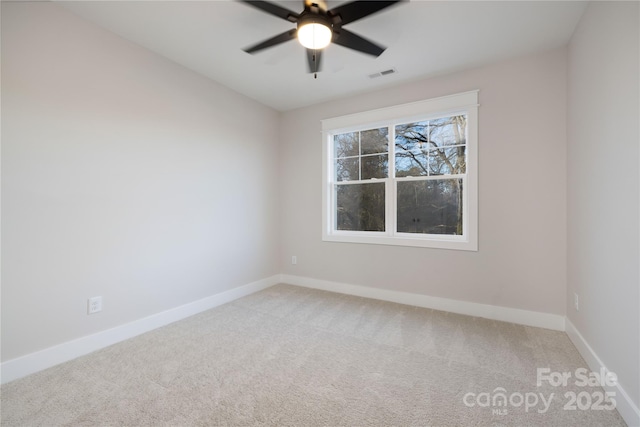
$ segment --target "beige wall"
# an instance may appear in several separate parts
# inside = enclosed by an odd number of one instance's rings
[[[639,2],[594,2],[587,9],[569,45],[568,102],[568,281],[567,316],[607,368],[618,374],[620,383],[638,407],[640,407],[640,310],[639,192],[640,91],[639,40]],[[580,309],[576,312],[573,305],[574,292],[580,296]]]
[[[282,118],[280,155],[282,164],[280,173],[282,201],[281,228],[282,232],[281,267],[283,273],[319,279],[562,315],[566,312],[566,49],[551,52],[474,70],[416,82],[380,91],[284,113]],[[321,241],[321,208],[322,164],[320,124],[321,119],[467,91],[479,88],[479,252],[474,252],[328,242]],[[297,255],[297,265],[290,265],[291,255]]]
[[[272,248],[279,247],[277,223],[277,113],[89,23],[52,3],[2,3],[2,355],[4,361],[191,302],[278,273],[278,259]],[[104,298],[104,312],[90,316],[86,314],[86,298],[98,295]]]

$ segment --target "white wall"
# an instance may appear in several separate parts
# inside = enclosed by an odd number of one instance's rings
[[[89,23],[52,3],[2,2],[2,361],[7,360],[175,307],[278,273],[279,260],[273,249],[279,245],[277,163],[278,113],[273,111]],[[97,294],[104,297],[104,312],[90,316],[86,315],[86,299]]]
[[[281,156],[282,231],[281,270],[286,274],[513,308],[564,315],[566,292],[566,49],[555,51],[474,70],[406,84],[389,89],[283,113]],[[456,93],[479,88],[479,252],[474,252],[327,242],[322,241],[321,207],[322,169],[320,120],[327,118]],[[291,255],[297,255],[297,265],[290,265]]]
[[[568,265],[567,310],[568,318],[608,369],[617,372],[621,385],[640,408],[640,347],[639,208],[639,152],[640,130],[639,6],[639,2],[594,2],[587,9],[570,43],[568,59]],[[580,296],[580,308],[577,313],[573,306],[574,292]]]

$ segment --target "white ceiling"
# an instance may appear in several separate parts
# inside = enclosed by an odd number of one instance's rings
[[[388,48],[381,56],[376,58],[336,45],[328,46],[323,56],[323,68],[316,80],[307,71],[305,49],[294,40],[251,55],[241,49],[293,28],[293,24],[236,1],[93,1],[59,2],[67,9],[119,35],[277,110],[283,111],[422,78],[466,69],[509,58],[560,47],[568,42],[587,4],[580,1],[413,1],[395,6],[344,27]],[[302,1],[276,1],[282,6],[297,12],[302,12]],[[372,79],[368,75],[395,67],[398,73]],[[329,9],[346,2],[327,1]]]

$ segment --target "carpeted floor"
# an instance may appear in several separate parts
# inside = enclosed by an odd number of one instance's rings
[[[550,372],[572,372],[587,366],[564,333],[285,285],[279,285],[72,361],[1,386],[1,425],[6,426],[223,426],[248,425],[297,426],[495,426],[528,425],[551,426],[617,426],[626,424],[615,410],[571,409],[571,393],[583,393],[580,407],[603,391],[599,388],[579,387],[572,378],[566,386],[536,385],[536,368],[549,368]],[[508,400],[495,399],[502,392]]]

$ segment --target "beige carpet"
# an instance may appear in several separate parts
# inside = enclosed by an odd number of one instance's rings
[[[552,371],[571,372],[586,365],[564,333],[284,285],[279,285],[78,359],[1,386],[1,426],[223,426],[248,425],[297,426],[466,426],[538,425],[543,426],[616,426],[625,424],[616,410],[564,410],[567,392],[601,393],[600,388],[578,387],[571,381],[567,387],[536,386],[536,368],[548,368]],[[488,405],[500,386],[508,397],[507,406]],[[546,413],[542,402],[526,409],[518,394],[532,403],[534,393],[550,402]]]

